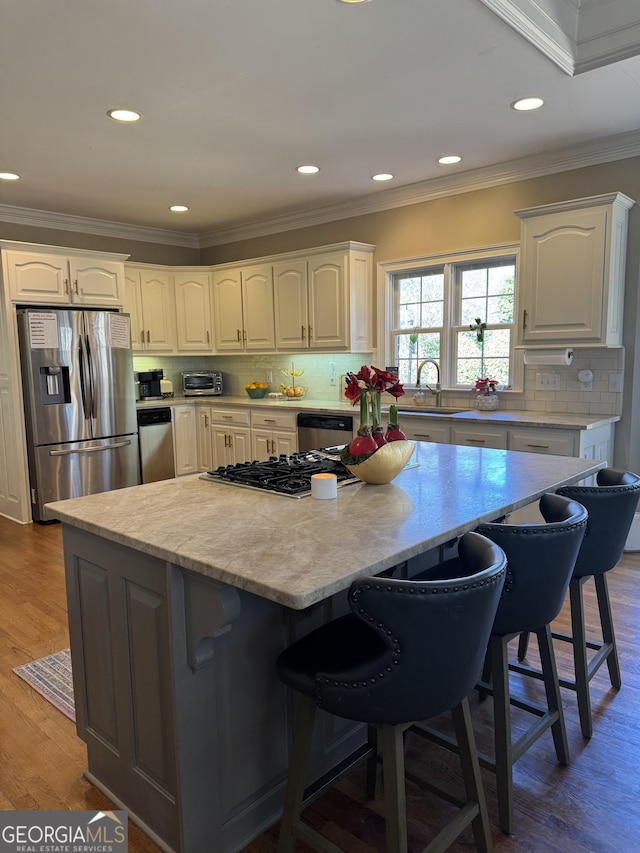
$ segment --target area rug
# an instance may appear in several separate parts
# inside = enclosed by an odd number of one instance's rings
[[[15,668],[14,672],[66,716],[75,722],[75,713],[72,678],[70,649],[66,649],[56,653],[33,661]]]

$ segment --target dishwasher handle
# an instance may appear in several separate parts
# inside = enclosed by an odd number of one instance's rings
[[[348,416],[328,415],[321,415],[305,413],[299,413],[297,417],[297,427],[302,428],[343,431],[352,433],[353,429],[353,417],[349,415]]]

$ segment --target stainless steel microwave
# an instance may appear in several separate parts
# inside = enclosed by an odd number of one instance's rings
[[[182,388],[184,396],[214,396],[222,394],[222,373],[219,371],[192,371],[192,372],[182,372]]]

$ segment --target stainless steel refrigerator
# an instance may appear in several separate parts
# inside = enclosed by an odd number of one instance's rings
[[[24,308],[17,311],[25,412],[32,510],[35,521],[45,521],[44,504],[52,501],[81,496],[135,485],[140,482],[137,426],[129,315],[104,311],[59,310],[47,308]]]

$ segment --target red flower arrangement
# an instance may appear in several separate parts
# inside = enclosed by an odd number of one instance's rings
[[[497,381],[489,378],[478,378],[476,381],[474,390],[477,395],[484,396],[492,395],[497,393]]]
[[[356,460],[370,455],[386,442],[381,423],[381,393],[386,392],[397,398],[404,395],[404,390],[396,375],[372,366],[363,365],[357,373],[348,373],[345,396],[353,405],[360,404],[360,423],[357,436],[345,449],[345,459]]]

